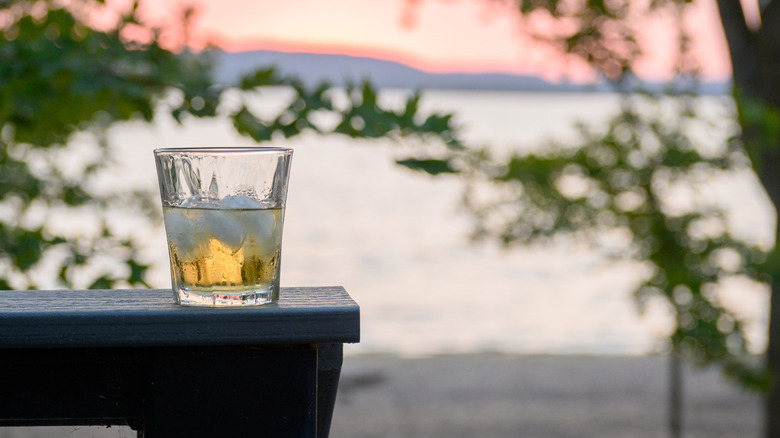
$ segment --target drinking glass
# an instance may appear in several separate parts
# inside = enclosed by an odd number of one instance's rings
[[[247,148],[167,148],[154,150],[169,254],[174,298],[178,304],[200,306],[234,306],[257,305],[275,302],[279,297],[282,234],[292,152],[291,148],[269,147],[251,147]]]

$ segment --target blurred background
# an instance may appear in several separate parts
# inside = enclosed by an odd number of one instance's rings
[[[361,343],[345,347],[344,394],[333,427],[343,436],[440,436],[425,429],[372,428],[354,419],[366,413],[349,413],[349,401],[362,386],[378,392],[395,375],[405,383],[414,378],[402,374],[428,363],[430,373],[513,372],[507,356],[542,374],[552,366],[567,375],[618,366],[627,380],[614,384],[617,394],[637,376],[647,376],[645,394],[666,387],[664,358],[687,344],[679,309],[699,299],[727,316],[712,318],[734,355],[760,356],[768,348],[769,290],[758,274],[746,274],[751,261],[736,245],[737,269],[717,265],[717,300],[686,282],[688,291],[654,281],[657,264],[629,249],[617,257],[585,238],[492,234],[469,197],[475,183],[469,176],[488,167],[494,188],[507,164],[467,166],[449,136],[456,131],[458,144],[508,162],[514,155],[542,159],[558,154],[576,163],[576,153],[560,153],[560,145],[588,145],[588,132],[610,132],[615,115],[627,110],[625,92],[639,90],[640,84],[665,99],[665,85],[694,83],[697,113],[708,122],[704,129],[692,127],[687,151],[702,151],[699,160],[730,172],[699,172],[696,184],[666,191],[663,206],[656,208],[668,218],[682,218],[705,197],[723,223],[700,225],[705,235],[737,237],[745,246],[766,253],[774,246],[775,209],[743,153],[741,167],[730,145],[738,134],[729,49],[715,2],[697,1],[685,7],[684,15],[673,2],[640,22],[630,16],[649,6],[626,6],[619,18],[632,27],[642,54],[609,40],[625,33],[618,27],[600,50],[578,52],[577,28],[591,18],[583,12],[516,6],[511,1],[336,0],[325,3],[303,0],[285,2],[231,0],[116,2],[95,6],[86,1],[0,3],[4,47],[23,42],[25,26],[14,26],[20,16],[42,24],[62,5],[110,34],[118,16],[130,13],[137,20],[116,33],[126,48],[158,48],[180,56],[210,52],[214,87],[227,87],[212,110],[207,95],[183,97],[160,90],[153,104],[175,109],[159,111],[153,117],[109,113],[98,134],[64,123],[64,139],[25,141],[21,115],[6,110],[3,121],[5,156],[26,163],[33,176],[56,170],[63,188],[69,184],[108,200],[105,223],[94,219],[94,205],[83,208],[28,203],[35,196],[6,196],[0,205],[0,219],[21,229],[38,231],[53,246],[61,243],[53,235],[79,242],[69,254],[42,256],[25,265],[18,256],[0,257],[3,288],[170,287],[164,229],[154,211],[158,197],[138,208],[149,213],[126,215],[109,208],[114,192],[156,194],[156,176],[151,151],[161,146],[253,146],[261,138],[240,127],[237,108],[249,108],[260,120],[286,111],[293,95],[287,82],[234,88],[244,75],[274,65],[277,74],[297,77],[301,86],[313,89],[323,80],[348,94],[333,93],[334,101],[350,101],[354,107],[368,101],[351,87],[367,80],[378,94],[378,106],[399,112],[418,91],[417,119],[450,115],[448,128],[434,133],[447,147],[411,135],[373,135],[355,124],[326,135],[302,128],[300,135],[268,135],[267,143],[295,147],[283,241],[282,286],[343,285],[361,307]],[[698,375],[700,388],[718,388],[719,396],[740,404],[750,417],[747,423],[731,422],[757,435],[759,413],[756,396],[746,396],[717,374]],[[108,275],[118,262],[93,257],[77,270],[74,255],[112,248],[84,229],[112,230],[132,275]],[[648,422],[657,426],[648,436],[663,436],[667,394],[654,397]],[[512,434],[512,425],[493,435],[475,430],[447,436],[569,436],[542,428],[530,434]],[[559,186],[561,172],[549,180],[557,198],[577,201]],[[454,166],[443,173],[425,167],[426,158]],[[6,91],[3,105],[24,108],[25,101]],[[570,436],[622,436],[626,428]],[[676,118],[680,108],[659,112],[661,118]],[[575,181],[572,191],[587,192],[588,182]],[[3,62],[15,63],[11,48],[2,52]],[[681,67],[680,59],[695,59],[696,68]],[[351,421],[364,426],[359,432],[346,432]],[[40,32],[56,44],[51,25]],[[69,182],[86,171],[84,186]],[[758,12],[746,2],[747,22]],[[565,357],[559,362],[539,362],[539,357]],[[647,183],[652,190],[664,176],[655,176]],[[583,357],[608,358],[583,365]],[[497,397],[501,383],[484,398]],[[417,165],[398,165],[411,156]],[[519,400],[506,399],[507,406],[520,406]],[[682,35],[681,22],[694,31]]]

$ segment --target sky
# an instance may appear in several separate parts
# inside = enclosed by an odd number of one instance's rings
[[[196,48],[212,42],[229,51],[263,49],[369,56],[401,62],[429,72],[503,72],[540,75],[550,80],[571,79],[588,79],[588,73],[575,62],[563,62],[560,56],[525,35],[516,14],[493,2],[473,0],[287,0],[159,0],[142,2],[145,14],[153,19],[169,16],[172,10],[180,10],[185,5],[193,5],[198,9],[192,23],[190,42]],[[692,21],[696,38],[694,42],[703,60],[702,71],[706,78],[722,80],[729,77],[730,69],[726,47],[713,1],[697,0],[698,5]],[[661,45],[651,46],[651,57],[641,65],[641,73],[648,78],[662,78],[670,69]],[[665,42],[670,38],[666,23],[656,21],[646,24],[643,39]]]

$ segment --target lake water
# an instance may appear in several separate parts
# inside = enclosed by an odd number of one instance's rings
[[[490,245],[469,243],[469,219],[459,208],[460,184],[453,178],[433,178],[393,165],[394,144],[309,135],[282,143],[295,148],[283,243],[282,286],[343,285],[361,307],[362,343],[347,346],[346,354],[387,353],[409,356],[493,351],[515,353],[641,354],[656,351],[671,325],[663,305],[652,306],[640,317],[629,293],[639,271],[630,264],[608,264],[587,249],[567,247],[523,248],[506,252]],[[432,91],[425,94],[424,104],[427,109],[455,112],[469,142],[499,148],[527,148],[545,137],[565,138],[572,135],[571,122],[581,119],[596,124],[617,107],[614,95],[566,95],[476,92]],[[127,185],[155,189],[156,180],[152,156],[154,147],[238,145],[250,145],[251,141],[233,134],[226,120],[188,122],[183,128],[163,119],[151,127],[131,123],[113,129],[110,136],[121,152],[123,167],[113,176]],[[773,219],[755,180],[745,176],[717,185],[726,199],[739,199],[737,226],[749,231],[771,232]],[[735,281],[736,301],[756,321],[751,335],[756,348],[763,348],[767,302],[765,289]],[[149,232],[149,257],[156,264],[149,278],[154,287],[170,288],[164,232],[158,227]]]

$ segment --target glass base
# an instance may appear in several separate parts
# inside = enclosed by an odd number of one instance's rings
[[[272,303],[278,301],[278,288],[268,288],[264,290],[257,290],[238,292],[213,291],[209,292],[197,292],[184,289],[174,289],[174,298],[178,304],[188,306],[215,307],[254,306],[262,305]]]

